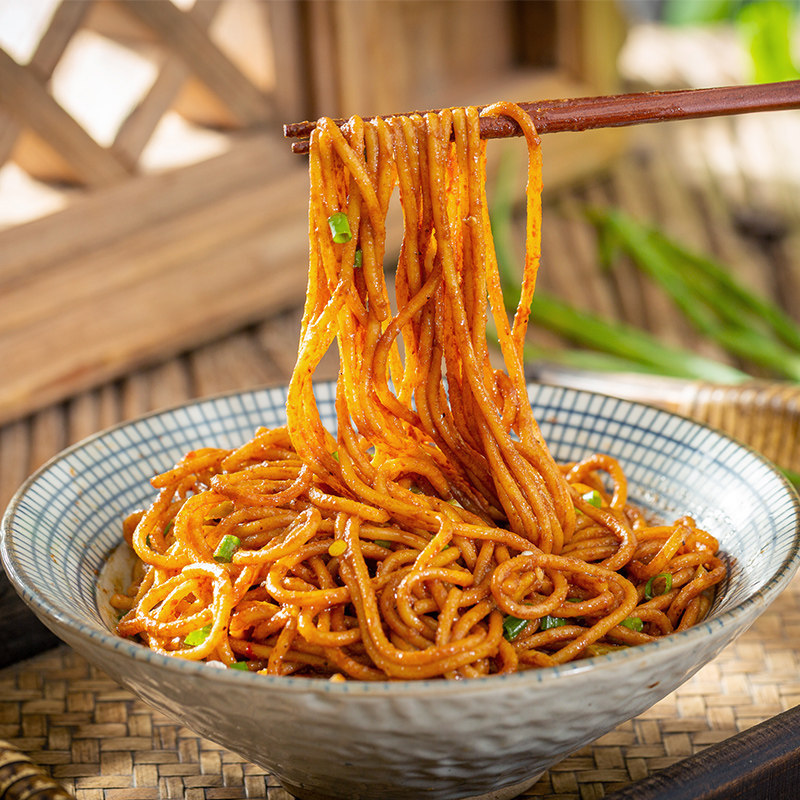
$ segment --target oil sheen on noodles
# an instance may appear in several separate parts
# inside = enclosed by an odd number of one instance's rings
[[[485,143],[479,138],[477,109],[470,108],[370,121],[353,118],[343,130],[323,118],[313,133],[310,156],[309,281],[298,355],[288,394],[286,428],[262,429],[237,450],[196,449],[151,482],[158,492],[151,506],[128,519],[123,527],[142,565],[128,595],[115,595],[121,635],[138,639],[157,652],[270,674],[365,680],[475,677],[549,666],[651,641],[692,625],[704,616],[725,570],[714,538],[686,515],[671,524],[654,524],[628,503],[625,474],[613,457],[595,453],[579,463],[557,464],[545,444],[527,399],[522,350],[540,256],[541,160],[538,137],[527,116],[512,104],[499,103],[482,113],[511,116],[524,128],[529,154],[526,250],[521,304],[510,321],[504,308],[485,195]],[[336,341],[341,365],[336,391],[337,430],[334,436],[321,422],[312,387],[316,366]],[[396,190],[402,207],[404,234],[395,275],[392,301],[384,274],[387,207]],[[486,331],[490,317],[499,338],[503,369],[493,366]]]

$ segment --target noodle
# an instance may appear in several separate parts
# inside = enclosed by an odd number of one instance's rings
[[[541,209],[541,153],[533,124],[518,107],[502,102],[482,112],[512,116],[523,128],[529,153],[525,266],[519,307],[510,321],[504,307],[485,194],[486,146],[478,134],[479,110],[469,108],[369,121],[353,118],[343,130],[322,118],[312,135],[310,156],[309,277],[297,361],[288,390],[286,427],[260,430],[237,450],[198,448],[152,481],[159,493],[151,506],[126,521],[125,534],[142,564],[130,595],[116,595],[120,635],[137,638],[158,652],[276,675],[299,675],[366,680],[474,677],[551,665],[653,640],[695,623],[709,610],[714,588],[725,575],[716,540],[686,516],[671,524],[653,524],[628,503],[626,475],[613,457],[597,454],[575,464],[556,464],[542,437],[527,397],[522,351],[539,260]],[[315,369],[335,340],[340,353],[335,435],[323,425],[312,388]],[[385,279],[386,215],[395,187],[399,195],[404,227],[392,298]],[[498,334],[504,369],[493,366],[486,331],[490,317]]]

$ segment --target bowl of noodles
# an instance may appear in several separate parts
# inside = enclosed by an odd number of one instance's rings
[[[154,500],[150,478],[175,464],[198,443],[235,451],[261,426],[279,426],[285,419],[286,389],[261,390],[215,398],[152,415],[99,434],[65,451],[32,477],[16,495],[3,520],[2,553],[4,565],[18,592],[40,618],[66,642],[158,710],[267,769],[298,798],[515,797],[552,764],[645,709],[682,683],[752,623],[789,581],[798,564],[800,506],[788,483],[760,455],[708,427],[657,409],[599,395],[543,385],[529,385],[529,399],[558,463],[576,463],[597,450],[614,455],[625,468],[630,501],[655,522],[691,513],[697,528],[713,532],[726,573],[703,620],[686,629],[633,646],[617,645],[565,663],[455,680],[440,678],[365,680],[332,680],[330,676],[266,675],[158,652],[115,632],[118,614],[110,602],[114,592],[126,592],[134,559],[121,531],[124,518]],[[322,383],[315,392],[323,421],[335,426],[335,386]],[[650,586],[657,601],[666,588],[661,577]]]
[[[518,107],[503,102],[483,111],[473,108],[338,125],[321,119],[310,140],[309,280],[296,363],[289,386],[203,400],[129,422],[77,444],[46,465],[19,490],[2,522],[2,556],[7,573],[24,600],[61,638],[151,705],[264,768],[301,800],[512,798],[561,758],[649,707],[692,675],[753,622],[790,580],[799,560],[800,510],[794,489],[763,457],[715,430],[670,413],[606,396],[525,382],[524,340],[539,261],[541,163],[537,134]],[[485,144],[478,135],[480,114],[510,115],[524,132],[529,154],[527,242],[516,310],[509,316],[493,246],[485,194]],[[404,237],[390,286],[384,271],[387,207],[396,187],[403,207]],[[314,382],[315,366],[335,341],[341,367],[336,383]],[[499,348],[492,355],[487,330],[491,316]]]

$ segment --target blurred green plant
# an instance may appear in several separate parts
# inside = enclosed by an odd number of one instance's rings
[[[700,335],[716,343],[732,356],[784,379],[800,382],[800,326],[778,306],[736,281],[728,267],[707,256],[688,249],[656,229],[642,224],[616,209],[589,209],[588,216],[598,229],[600,260],[606,269],[614,269],[617,254],[624,253],[636,267],[661,287]]]
[[[792,53],[793,33],[798,6],[776,0],[764,0],[764,2],[750,3],[742,8],[737,18],[737,27],[751,58],[752,68],[752,80],[757,83],[775,82],[800,78],[800,71],[795,64]]]
[[[800,0],[666,0],[662,14],[663,21],[673,26],[721,23],[732,23],[736,28],[750,61],[750,81],[757,83],[776,82],[800,78],[799,59],[793,53],[793,45],[800,15]]]
[[[675,26],[686,25],[695,25],[733,21],[743,4],[742,0],[666,0],[662,7],[662,21]]]
[[[725,363],[701,356],[686,349],[668,345],[645,330],[577,308],[537,286],[532,306],[531,324],[556,334],[577,347],[544,350],[529,343],[526,347],[525,360],[542,359],[574,367],[611,371],[633,371],[734,384],[746,380],[748,375]],[[512,245],[514,225],[513,212],[513,199],[515,195],[514,162],[508,158],[499,163],[491,207],[491,226],[506,309],[512,314],[520,300],[520,279],[519,262]]]

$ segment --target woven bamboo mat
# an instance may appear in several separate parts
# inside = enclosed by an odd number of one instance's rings
[[[63,646],[0,671],[0,739],[6,739],[47,770],[77,800],[231,800],[242,797],[257,800],[291,800],[271,775],[154,711],[88,663],[77,653]],[[687,683],[636,719],[623,724],[551,769],[521,797],[548,800],[595,800],[800,703],[800,581],[798,577],[751,629]]]

